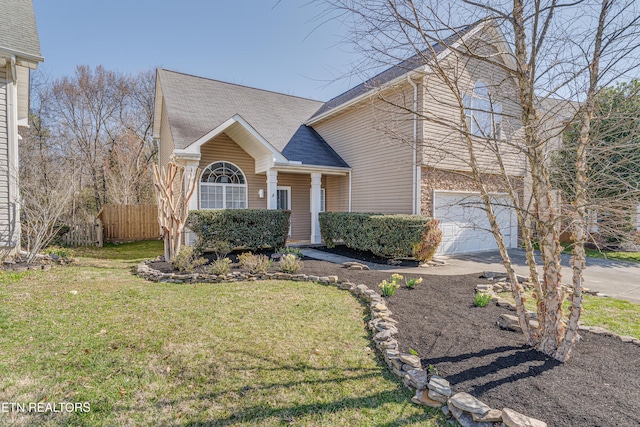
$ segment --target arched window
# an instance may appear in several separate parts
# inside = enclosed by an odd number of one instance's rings
[[[502,139],[501,118],[502,109],[500,103],[495,102],[491,99],[489,89],[482,81],[478,81],[475,85],[471,95],[464,95],[463,100],[468,128],[473,135],[487,138]]]
[[[202,173],[200,183],[200,209],[238,209],[247,208],[247,186],[245,176],[239,167],[229,162],[217,162],[209,165]]]

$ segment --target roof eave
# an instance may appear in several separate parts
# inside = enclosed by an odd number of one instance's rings
[[[407,72],[392,80],[383,84],[380,88],[374,88],[362,94],[319,115],[308,120],[305,124],[311,126],[333,115],[338,113],[363,100],[369,98],[378,90],[395,85],[406,79],[408,75],[410,76],[417,73],[423,75],[429,73],[431,69],[430,65],[424,64],[416,68]],[[437,55],[439,61],[445,58],[465,40],[476,34],[482,29],[486,27],[490,20],[488,20],[477,26],[460,38]]]
[[[362,94],[319,115],[311,118],[304,124],[308,126],[312,126],[335,114],[347,109],[352,106],[364,100],[369,98],[375,94],[377,90],[380,90],[385,88],[394,86],[406,80],[407,75],[423,75],[427,73],[429,69],[429,65],[420,65],[420,66],[403,74],[384,84],[378,88],[373,88]]]
[[[7,48],[3,47],[0,47],[0,57],[5,57],[9,58],[13,56],[18,60],[22,60],[23,64],[19,64],[33,69],[37,68],[37,64],[40,62],[44,62],[44,58],[41,56]]]
[[[328,166],[303,164],[299,162],[290,161],[288,162],[274,162],[273,169],[279,170],[284,172],[303,173],[308,173],[319,172],[328,175],[341,175],[343,176],[352,171],[351,167]]]

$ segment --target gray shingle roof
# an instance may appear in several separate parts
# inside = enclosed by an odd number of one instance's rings
[[[159,69],[158,74],[167,109],[169,121],[176,149],[183,149],[228,120],[237,114],[245,120],[264,138],[278,150],[282,151],[301,124],[323,104],[320,102],[200,77]]]
[[[0,49],[5,49],[16,52],[26,54],[37,59],[42,60],[39,40],[33,6],[31,0],[0,0]]]
[[[483,20],[467,26],[459,30],[454,34],[446,38],[440,43],[435,43],[431,49],[426,49],[419,53],[385,70],[368,80],[339,95],[328,101],[310,118],[315,118],[372,90],[379,88],[383,85],[392,81],[397,78],[426,64],[433,53],[439,54],[478,25],[487,21]]]
[[[304,164],[310,165],[343,167],[349,167],[347,163],[335,152],[313,128],[302,124],[298,129],[282,152],[283,155],[289,160],[300,161]]]

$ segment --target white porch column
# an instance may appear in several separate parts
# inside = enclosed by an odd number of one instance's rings
[[[266,171],[267,179],[267,189],[266,193],[267,201],[267,209],[273,210],[277,209],[277,170],[270,169]]]
[[[311,243],[321,243],[321,237],[319,219],[318,215],[319,215],[321,204],[321,180],[322,174],[315,172],[311,174],[311,198],[310,202],[311,214]]]
[[[189,185],[188,179],[193,176],[199,166],[199,160],[186,160],[185,165],[184,189],[185,195]],[[200,175],[195,176],[196,184],[194,192],[188,202],[188,211],[199,209],[199,187]],[[196,235],[187,228],[185,228],[184,239],[185,237],[185,244],[190,245],[195,244],[196,239]]]

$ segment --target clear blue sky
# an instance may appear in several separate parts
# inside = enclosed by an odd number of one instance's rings
[[[319,100],[327,100],[358,83],[341,77],[347,74],[350,64],[358,59],[343,42],[344,30],[336,20],[321,24],[317,18],[323,11],[318,4],[311,4],[306,0],[233,0],[33,0],[44,62],[41,66],[43,72],[53,78],[72,74],[77,65],[104,66],[109,69],[130,72],[161,67],[182,72]]]

